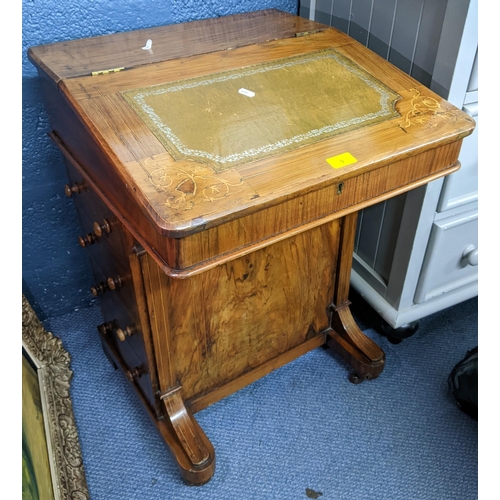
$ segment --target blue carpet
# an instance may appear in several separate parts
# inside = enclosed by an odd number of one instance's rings
[[[168,451],[120,372],[114,370],[102,351],[95,326],[102,322],[99,308],[89,308],[45,321],[44,327],[60,338],[71,357],[73,405],[91,500],[164,500],[177,499],[216,500],[305,499],[315,497],[325,500],[468,500],[478,499],[478,423],[459,410],[447,388],[447,378],[454,365],[472,348],[478,344],[478,302],[475,298],[423,319],[416,334],[395,346],[372,330],[361,325],[367,335],[374,339],[386,353],[386,367],[378,379],[357,385],[349,383],[347,366],[329,350],[318,348],[216,404],[195,415],[216,450],[216,471],[211,481],[202,487],[189,487],[183,483]]]

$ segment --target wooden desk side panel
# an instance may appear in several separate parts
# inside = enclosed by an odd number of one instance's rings
[[[95,285],[104,284],[104,288],[97,290],[105,324],[114,326],[103,330],[98,328],[100,332],[106,331],[105,335],[101,335],[101,340],[114,352],[114,356],[120,361],[119,366],[131,370],[143,364],[148,367],[143,375],[132,382],[134,388],[158,416],[163,412],[157,401],[158,385],[147,309],[144,297],[144,287],[137,254],[134,250],[136,243],[110,210],[89,186],[88,180],[70,163],[66,162],[68,177],[72,186],[82,186],[81,190],[72,195],[85,234],[93,234],[93,242],[80,251],[89,253],[94,273]],[[133,334],[125,339],[118,339],[116,328],[125,329],[131,326]],[[100,238],[95,234],[95,221],[100,223],[107,222],[109,230],[103,229]],[[106,286],[107,279],[120,277],[119,286],[112,289]]]
[[[144,255],[141,259],[157,359],[159,382],[162,393],[180,385],[187,403],[205,396],[204,407],[264,375],[261,370],[270,371],[280,365],[271,361],[295,349],[295,357],[313,348],[310,339],[315,339],[314,348],[324,342],[324,333],[330,326],[330,309],[336,276],[340,226],[338,219],[186,279],[175,279],[164,274],[149,255]],[[216,397],[209,397],[216,390]]]

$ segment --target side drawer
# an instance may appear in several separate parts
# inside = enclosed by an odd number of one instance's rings
[[[104,323],[98,327],[101,340],[118,360],[130,381],[148,402],[158,415],[159,409],[155,395],[156,375],[153,355],[148,357],[143,336],[143,330],[149,331],[149,326],[142,324],[137,308],[135,288],[129,261],[129,250],[126,245],[127,238],[123,226],[103,200],[90,188],[85,178],[70,162],[65,160],[69,182],[65,187],[66,194],[74,200],[83,230],[79,238],[80,243],[89,253],[95,279],[91,292],[99,297]]]
[[[136,307],[131,304],[132,297],[128,297],[126,304],[115,290],[103,293],[100,302],[104,322],[99,329],[102,338],[120,359],[127,370],[127,375],[130,381],[135,384],[154,409],[155,405],[155,398],[151,380],[150,365],[146,352],[142,332],[142,326],[137,314]],[[96,279],[104,279],[104,275],[96,263],[92,261]]]
[[[417,305],[474,282],[478,280],[478,214],[477,210],[472,210],[454,216],[435,221],[431,233],[428,246],[414,300]]]
[[[81,246],[88,248],[91,253],[100,253],[100,244],[105,242],[110,246],[106,251],[110,250],[116,260],[126,260],[126,254],[123,248],[122,229],[121,223],[117,219],[113,213],[92,189],[88,187],[88,184],[85,179],[73,166],[69,161],[65,161],[68,174],[69,182],[65,187],[66,195],[72,198],[77,209],[79,215],[82,228],[82,232],[78,238]]]

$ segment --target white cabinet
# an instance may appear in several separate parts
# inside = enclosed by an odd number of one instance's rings
[[[469,211],[460,213],[434,222],[429,239],[428,252],[424,261],[414,299],[414,304],[424,304],[445,294],[477,284],[478,246],[478,211],[473,209]]]
[[[363,298],[379,316],[380,331],[396,342],[414,332],[419,319],[478,295],[478,129],[478,2],[474,0],[396,2],[392,0],[375,0],[367,2],[356,2],[352,0],[313,0],[301,2],[300,11],[302,15],[342,30],[358,40],[473,117],[477,125],[473,134],[464,140],[460,156],[461,169],[454,174],[391,200],[365,209],[360,213],[351,282],[354,293]]]

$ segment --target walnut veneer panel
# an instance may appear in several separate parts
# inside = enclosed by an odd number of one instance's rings
[[[338,219],[300,234],[185,280],[173,279],[167,276],[146,253],[143,258],[142,266],[149,297],[154,297],[150,304],[155,350],[163,360],[158,366],[160,383],[163,393],[181,384],[185,400],[195,399],[225,385],[314,337],[320,336],[330,326],[330,306],[336,275],[332,270],[336,266],[340,228]],[[242,336],[235,332],[246,332]],[[175,308],[168,307],[175,302]]]

